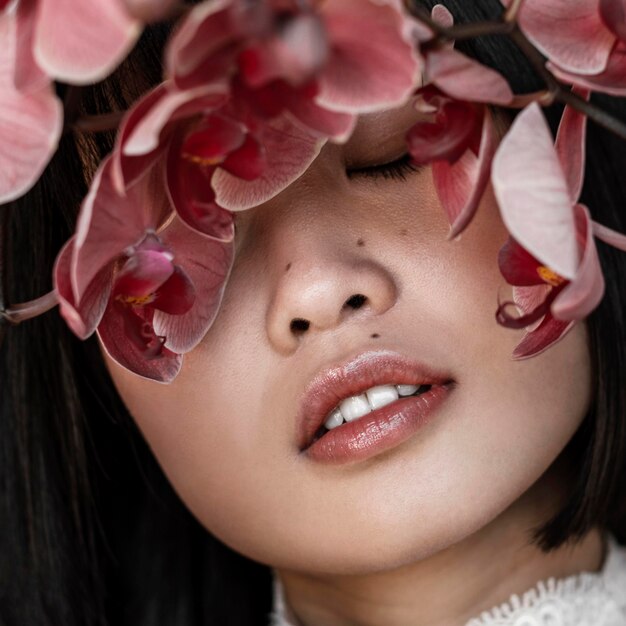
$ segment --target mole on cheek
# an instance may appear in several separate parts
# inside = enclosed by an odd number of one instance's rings
[[[377,333],[375,333],[371,335],[371,338],[378,338],[381,336]]]
[[[365,241],[361,238],[357,240],[357,246],[361,247],[365,245]]]
[[[289,268],[290,270],[292,264],[291,263],[291,262],[287,264],[285,270],[285,271],[289,271]]]
[[[400,235],[402,236],[406,236],[408,234],[408,230],[407,229],[403,229],[400,231]]]

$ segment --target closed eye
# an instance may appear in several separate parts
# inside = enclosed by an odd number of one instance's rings
[[[356,168],[350,168],[346,170],[346,174],[349,179],[353,179],[357,177],[361,177],[378,178],[400,180],[405,180],[409,174],[422,171],[425,167],[415,165],[409,152],[394,161],[382,164]]]

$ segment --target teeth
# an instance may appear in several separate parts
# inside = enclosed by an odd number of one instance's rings
[[[368,389],[364,394],[350,397],[342,401],[328,416],[324,424],[327,430],[332,430],[345,422],[350,422],[366,415],[372,411],[385,406],[395,401],[400,397],[405,397],[413,395],[420,389],[420,386],[410,385],[381,385]]]
[[[343,422],[343,416],[339,408],[336,408],[330,415],[324,425],[329,430],[341,425]]]
[[[417,391],[419,387],[418,386],[410,385],[397,385],[396,387],[399,395],[402,396],[408,396],[412,395]]]
[[[346,421],[350,422],[363,416],[371,412],[372,410],[365,394],[361,394],[361,395],[349,397],[341,402],[339,406],[341,413]]]
[[[372,409],[377,409],[387,405],[397,400],[399,396],[399,393],[395,386],[391,385],[384,385],[380,386],[374,387],[366,391],[367,398]]]

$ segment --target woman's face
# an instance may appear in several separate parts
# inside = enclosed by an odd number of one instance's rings
[[[449,225],[437,199],[429,169],[400,176],[355,172],[347,176],[346,170],[395,161],[405,150],[404,136],[417,116],[411,107],[363,117],[348,145],[327,145],[307,172],[282,193],[264,205],[239,214],[236,258],[219,315],[200,346],[185,356],[182,371],[172,385],[161,385],[137,377],[108,360],[109,369],[126,404],[179,496],[207,529],[237,551],[271,566],[310,572],[361,573],[402,565],[440,550],[479,530],[517,500],[550,466],[581,423],[590,399],[590,376],[585,327],[579,324],[556,346],[535,358],[515,362],[510,355],[525,332],[501,328],[494,319],[498,300],[511,299],[511,292],[498,271],[497,252],[508,236],[491,193],[486,194],[476,219],[458,242],[446,242]],[[305,388],[319,372],[370,351],[390,351],[449,374],[455,384],[427,424],[393,447],[364,459],[325,464],[299,451],[297,415]],[[343,306],[356,293],[367,298],[361,307]],[[293,319],[308,320],[308,330],[291,327]]]

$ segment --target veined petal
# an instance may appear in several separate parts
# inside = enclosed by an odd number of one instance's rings
[[[581,263],[576,276],[565,288],[554,301],[551,310],[553,316],[557,319],[564,321],[579,320],[584,318],[592,312],[602,300],[605,289],[604,279],[594,240],[591,218],[588,209],[582,205],[575,206],[578,233],[583,243],[584,250]]]
[[[72,84],[87,84],[99,81],[109,75],[128,53],[141,33],[141,25],[129,16],[122,0],[114,0],[82,2],[75,0],[38,0],[35,34],[34,55],[39,66],[51,77]]]
[[[598,74],[605,69],[616,38],[601,19],[598,0],[525,0],[519,15],[519,22],[523,31],[546,57],[565,71],[581,74]],[[505,0],[504,4],[508,6],[512,0]]]
[[[21,93],[14,87],[14,76],[16,60],[16,18],[14,14],[5,13],[0,15],[0,97],[0,204],[11,201],[25,194],[38,180],[56,150],[63,126],[63,107],[50,84],[27,93]]]
[[[81,339],[85,339],[93,333],[100,322],[105,311],[111,290],[112,280],[112,273],[110,265],[102,268],[87,287],[79,306],[75,302],[72,289],[70,272],[72,251],[75,237],[72,237],[63,247],[57,256],[53,272],[55,287],[58,293],[60,313],[72,331]]]
[[[581,194],[584,181],[586,149],[587,116],[569,106],[566,106],[559,126],[555,146],[559,159],[567,180],[572,205],[576,204]],[[589,99],[590,94],[589,90],[574,90],[585,99]]]
[[[216,195],[216,200],[219,205],[231,211],[244,210],[263,203],[274,197],[303,174],[318,155],[325,141],[314,137],[302,130],[284,116],[263,126],[262,134],[259,138],[266,150],[268,161],[265,173],[256,180],[248,182],[232,175],[218,167],[212,177],[212,185]]]
[[[185,271],[178,265],[174,267],[174,271],[167,281],[159,288],[156,294],[156,298],[151,306],[157,310],[171,315],[178,316],[185,314],[193,307],[196,299],[196,291],[193,283]]]
[[[410,36],[410,23],[406,15],[398,9],[398,3],[367,0],[328,0],[320,5],[320,11],[326,25],[331,48],[330,60],[319,76],[320,93],[317,97],[317,103],[327,109],[353,113],[372,112],[401,105],[408,100],[421,80],[422,60],[418,55]]]
[[[520,113],[497,150],[492,166],[492,182],[503,220],[509,232],[528,252],[563,278],[572,279],[576,276],[579,263],[579,254],[573,208],[567,183],[554,146],[552,136],[539,105],[534,103]]]
[[[605,70],[601,73],[596,75],[582,75],[565,72],[561,70],[552,63],[548,63],[547,67],[557,78],[566,83],[575,85],[581,88],[612,95],[619,97],[626,96],[626,44],[620,42],[616,48],[612,52]]]
[[[72,269],[72,283],[76,302],[80,302],[89,284],[100,269],[120,255],[130,246],[140,242],[148,231],[155,231],[168,209],[164,193],[158,191],[153,177],[147,176],[127,191],[126,195],[117,194],[111,175],[111,157],[107,157],[101,165],[92,183],[89,193],[83,202],[77,223]]]
[[[23,93],[28,93],[48,88],[51,82],[50,78],[37,64],[33,55],[34,35],[37,14],[36,7],[36,0],[20,0],[17,6],[16,19],[17,52],[14,70],[14,83],[17,90]]]
[[[166,170],[167,189],[170,200],[180,219],[194,230],[210,238],[226,242],[231,241],[234,237],[234,224],[232,214],[218,205],[215,201],[215,194],[211,186],[210,179],[215,168],[205,170],[181,157],[181,153],[183,137],[179,134],[173,138],[167,157]]]
[[[508,284],[516,286],[530,286],[547,284],[542,279],[537,270],[542,265],[510,236],[499,252],[498,261],[499,268],[503,276]]]
[[[467,151],[465,156],[457,163],[453,164],[443,163],[437,164],[433,169],[435,183],[451,223],[451,229],[447,239],[454,239],[462,233],[472,220],[479,206],[480,202],[489,183],[492,162],[497,146],[494,126],[489,108],[485,107],[480,146],[478,157],[476,157],[471,149]],[[456,190],[449,193],[456,186]]]
[[[202,339],[212,324],[218,312],[232,267],[234,256],[234,242],[222,242],[205,238],[191,230],[178,220],[174,220],[163,233],[163,241],[174,251],[176,264],[183,269],[193,284],[196,296],[193,306],[188,312],[182,315],[173,315],[160,311],[155,311],[153,323],[156,333],[166,337],[165,347],[178,353],[186,353],[195,347]]]
[[[182,362],[182,356],[173,352],[162,345],[162,340],[154,333],[151,318],[143,319],[134,313],[130,308],[118,303],[114,300],[110,300],[102,320],[97,329],[97,333],[106,352],[113,360],[123,367],[140,376],[163,383],[169,383],[175,378],[180,370]],[[145,347],[140,347],[140,340],[145,341]],[[139,334],[137,338],[129,338],[134,333]],[[138,319],[129,318],[134,314]]]
[[[172,261],[172,255],[162,251],[150,249],[144,250],[140,247],[129,257],[116,275],[113,293],[113,297],[120,296],[131,298],[141,298],[152,294],[170,278],[175,270]]]
[[[427,54],[426,69],[427,78],[448,95],[458,100],[466,100],[477,102],[506,105],[513,101],[514,95],[509,84],[503,76],[494,70],[483,65],[461,53],[451,48],[445,48]]]
[[[568,332],[572,329],[575,323],[574,321],[567,322],[554,319],[551,315],[547,315],[538,327],[534,331],[527,333],[520,343],[515,348],[512,356],[516,360],[522,360],[536,356],[544,352],[551,347],[564,338]]]

